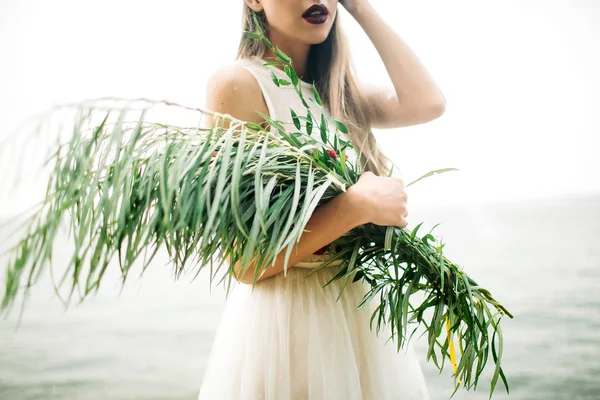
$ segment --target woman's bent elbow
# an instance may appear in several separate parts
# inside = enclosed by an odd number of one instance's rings
[[[234,267],[234,276],[238,282],[249,285],[252,285],[254,282],[254,276],[255,268],[251,265],[244,273],[238,261]],[[258,276],[257,282],[261,280]]]

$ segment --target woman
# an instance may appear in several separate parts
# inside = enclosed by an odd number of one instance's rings
[[[309,0],[244,0],[243,29],[255,33],[254,14],[271,42],[285,52],[292,60],[306,98],[312,98],[313,82],[320,94],[327,113],[346,124],[350,130],[348,137],[362,153],[359,161],[364,171],[358,182],[346,191],[315,210],[289,259],[287,275],[283,274],[284,250],[277,256],[276,262],[262,273],[253,289],[255,265],[234,267],[239,283],[232,289],[214,341],[198,399],[428,399],[429,395],[419,363],[410,344],[398,353],[393,342],[388,342],[389,331],[374,333],[368,326],[374,303],[356,310],[368,287],[361,283],[349,284],[338,301],[339,281],[322,288],[339,270],[339,263],[335,262],[311,275],[306,276],[336,250],[329,244],[355,227],[367,223],[389,226],[407,227],[406,192],[401,178],[388,177],[388,160],[379,149],[369,128],[389,128],[419,124],[438,118],[444,111],[445,99],[415,55],[374,10],[367,0],[339,1],[363,28],[378,51],[387,69],[395,90],[365,85],[354,79],[347,43],[340,26],[337,0],[325,0],[314,3]],[[257,111],[284,122],[292,122],[288,109],[305,110],[293,88],[278,87],[271,81],[271,73],[285,80],[285,72],[274,66],[263,66],[274,54],[260,41],[242,36],[236,61],[222,67],[208,80],[206,108],[244,120],[265,123]],[[356,161],[356,152],[349,155]]]

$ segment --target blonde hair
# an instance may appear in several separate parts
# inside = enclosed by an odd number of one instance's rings
[[[328,36],[326,40],[320,44],[312,45],[308,55],[307,76],[314,84],[320,95],[324,106],[328,109],[331,117],[341,121],[348,127],[350,139],[360,155],[360,166],[362,171],[370,171],[379,176],[388,176],[390,169],[390,160],[379,147],[371,130],[371,117],[373,110],[359,90],[354,74],[354,68],[350,58],[348,43],[339,21],[340,17],[338,13]],[[245,58],[256,56],[263,57],[267,48],[263,41],[252,39],[242,34],[236,59]],[[268,35],[269,29],[264,12],[256,13],[245,3],[242,21],[242,27],[244,31],[259,32],[252,15],[256,15],[260,28]]]

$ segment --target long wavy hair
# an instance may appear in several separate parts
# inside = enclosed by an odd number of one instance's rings
[[[385,176],[389,174],[391,161],[380,149],[371,130],[371,117],[373,110],[359,90],[355,76],[354,67],[351,61],[347,38],[341,28],[339,12],[336,17],[331,30],[325,41],[311,46],[309,53],[306,73],[309,79],[314,82],[316,88],[321,96],[323,104],[328,110],[332,118],[342,121],[349,128],[349,136],[354,146],[360,154],[359,162],[362,171],[370,171],[379,176]],[[242,34],[236,59],[245,59],[254,56],[263,57],[267,48],[263,41],[251,39]],[[243,8],[242,27],[244,31],[258,32],[252,15],[256,16],[262,30],[268,35],[269,28],[264,11],[256,12],[244,3]]]

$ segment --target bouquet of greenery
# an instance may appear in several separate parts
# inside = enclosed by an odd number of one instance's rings
[[[126,118],[132,111],[129,106],[103,108],[99,99],[93,104],[79,103],[79,112],[72,138],[60,145],[47,161],[54,164],[44,200],[31,219],[26,233],[11,250],[0,311],[9,310],[24,283],[26,293],[52,258],[52,245],[58,229],[65,220],[69,221],[75,251],[56,289],[68,282],[70,290],[66,303],[77,293],[81,300],[99,288],[110,261],[117,254],[123,285],[135,261],[144,253],[143,273],[162,244],[168,250],[177,278],[183,271],[210,269],[211,280],[231,284],[234,263],[246,266],[256,260],[255,278],[273,263],[276,255],[285,250],[285,274],[289,255],[315,208],[343,192],[359,179],[360,167],[348,161],[345,150],[353,144],[334,135],[333,144],[329,139],[329,120],[340,132],[349,133],[346,125],[323,114],[319,117],[312,115],[302,93],[291,60],[261,33],[246,32],[248,36],[265,42],[275,53],[289,80],[282,80],[273,75],[274,84],[294,87],[307,109],[306,115],[290,110],[295,130],[286,128],[282,122],[262,115],[281,137],[258,125],[206,110],[194,109],[168,102],[143,100],[144,106],[137,121],[126,122]],[[353,229],[335,242],[341,250],[325,261],[320,269],[337,260],[342,260],[338,274],[331,281],[343,279],[342,291],[348,282],[364,281],[370,289],[357,308],[376,298],[379,302],[371,318],[371,329],[391,326],[391,336],[399,350],[407,338],[407,327],[412,321],[427,331],[428,356],[441,372],[447,355],[451,360],[456,383],[454,394],[462,382],[466,388],[476,387],[491,350],[495,368],[491,384],[490,398],[499,376],[509,390],[501,365],[502,349],[501,317],[510,313],[460,268],[443,255],[443,243],[438,243],[431,232],[419,237],[420,224],[411,231],[400,227],[366,224]],[[149,110],[160,104],[214,117],[211,127],[184,127],[155,122],[146,117]],[[453,169],[443,169],[426,174],[408,185],[431,175]],[[424,298],[417,304],[410,298],[417,292]],[[320,108],[324,110],[315,88],[314,97]],[[455,337],[459,345],[460,356],[454,350]],[[321,135],[321,143],[311,135]],[[300,132],[303,122],[307,135]],[[116,110],[119,117],[111,119]]]

